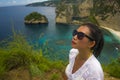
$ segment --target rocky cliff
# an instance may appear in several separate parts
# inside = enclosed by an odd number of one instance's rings
[[[56,19],[56,23],[66,23],[69,24],[67,23],[74,24],[80,24],[82,19],[84,22],[86,19],[87,21],[87,19],[90,14],[90,10],[93,6],[93,1],[91,0],[86,0],[82,1],[84,0],[80,0],[75,3],[72,3],[68,2],[70,3],[63,2],[57,6],[56,11],[56,16],[57,14]]]
[[[120,13],[117,14],[113,16],[109,16],[106,20],[101,20],[100,18],[96,17],[97,20],[101,26],[103,26],[113,29],[117,31],[120,31]],[[119,35],[120,35],[120,34],[119,33]]]
[[[109,28],[120,31],[120,21],[119,23],[120,19],[120,13],[117,14],[113,16],[112,15],[110,16],[105,20],[101,20],[100,17],[96,16],[95,17],[91,16],[95,14],[92,14],[90,10],[93,8],[93,0],[77,0],[73,2],[71,2],[67,0],[65,0],[65,1],[59,4],[56,8],[56,23],[71,24],[80,24],[84,22],[91,22],[91,21],[96,23],[100,25],[101,26],[109,27]],[[69,2],[64,2],[67,1]]]
[[[56,23],[61,23],[66,24],[71,23],[71,18],[73,13],[73,9],[71,4],[67,4],[61,3],[56,9]]]

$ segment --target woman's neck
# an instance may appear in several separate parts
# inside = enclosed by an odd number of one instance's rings
[[[92,56],[92,52],[90,51],[78,51],[80,52],[76,57],[77,59],[86,61],[88,58]]]
[[[88,52],[90,53],[85,52],[87,53],[84,52],[84,53],[81,52],[76,56],[74,66],[72,72],[73,73],[77,71],[85,62],[92,54],[93,53]]]

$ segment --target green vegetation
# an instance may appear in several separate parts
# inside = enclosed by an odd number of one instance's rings
[[[119,59],[114,61],[107,65],[103,65],[103,67],[104,71],[108,73],[112,76],[120,78],[120,57]]]
[[[56,8],[57,11],[60,12],[65,11],[67,9],[67,5],[66,5],[62,3],[60,3]]]
[[[95,24],[99,26],[100,26],[100,25],[95,16],[93,11],[91,10],[90,12],[90,16],[88,16],[89,21],[90,21]]]
[[[34,47],[27,42],[25,36],[22,36],[24,35],[14,33],[14,34],[11,41],[2,41],[0,44],[0,80],[3,79],[1,80],[6,80],[6,74],[13,70],[14,69],[16,69],[24,67],[28,70],[29,70],[29,72],[31,76],[32,77],[36,77],[36,76],[38,77],[39,75],[40,79],[41,80],[63,80],[62,76],[62,72],[63,73],[66,66],[66,63],[68,62],[58,61],[60,60],[53,61],[46,57],[44,57],[48,55],[43,56],[43,52],[44,53],[42,49],[41,48],[36,50],[35,51]],[[103,67],[104,71],[108,73],[112,76],[120,78],[120,67],[119,69],[120,63],[120,59],[118,59],[107,65],[103,65]],[[48,51],[47,51],[45,52],[50,52]]]
[[[74,11],[73,15],[75,16],[79,16],[79,10],[78,5],[73,5],[73,13]]]
[[[93,0],[93,9],[92,9],[94,13],[95,16],[100,16],[102,20],[105,20],[108,16],[113,15],[113,16],[118,13],[120,13],[120,0]]]
[[[102,20],[106,20],[109,16],[113,16],[117,14],[118,13],[120,13],[120,0],[93,0],[93,8],[89,11],[91,11],[91,15],[89,17],[90,21],[98,25],[100,24],[97,22],[96,16],[100,16],[98,17]]]
[[[44,17],[46,21],[48,19],[43,15],[37,12],[33,12],[31,13],[25,17],[25,20],[29,20],[27,21],[35,19],[34,20],[34,21],[37,20],[43,20]]]
[[[42,49],[36,50],[34,50],[33,46],[32,46],[28,43],[23,35],[19,34],[16,34],[15,32],[14,36],[13,36],[11,41],[2,41],[0,44],[0,80],[5,78],[5,80],[6,80],[7,76],[5,76],[8,72],[14,70],[12,69],[17,69],[21,67],[24,67],[29,70],[30,73],[32,77],[39,76],[41,80],[61,80],[62,78],[62,76],[61,75],[64,70],[65,64],[64,65],[62,61],[52,61],[47,58],[43,56],[43,52]],[[56,73],[58,74],[55,74]]]
[[[66,16],[66,14],[62,13],[66,11],[67,7],[68,6],[62,3],[61,3],[57,5],[56,10],[56,18],[61,12],[62,14],[60,15],[65,16]]]

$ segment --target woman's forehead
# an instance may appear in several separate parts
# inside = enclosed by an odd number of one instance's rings
[[[77,30],[78,32],[82,32],[86,34],[89,34],[90,32],[89,28],[86,26],[80,26]]]

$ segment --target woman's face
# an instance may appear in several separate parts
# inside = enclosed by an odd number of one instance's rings
[[[85,50],[89,49],[95,45],[94,41],[90,41],[87,37],[82,37],[84,38],[80,40],[76,37],[78,36],[77,35],[73,36],[72,41],[72,48],[78,49],[79,51],[84,50]],[[77,30],[77,32],[82,32],[87,35],[90,36],[89,33],[90,35],[90,31],[88,27],[84,26],[80,26]]]

